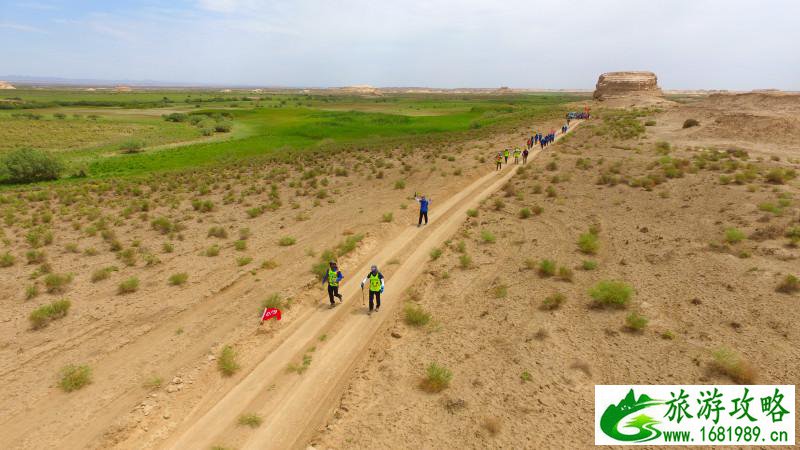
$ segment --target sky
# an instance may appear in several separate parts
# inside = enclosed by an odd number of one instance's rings
[[[0,76],[7,75],[116,80],[143,80],[195,84],[312,87],[363,85],[383,86],[555,88],[592,88],[601,72],[645,69],[657,73],[662,89],[769,89],[800,90],[800,0],[225,0],[85,0],[0,0]]]

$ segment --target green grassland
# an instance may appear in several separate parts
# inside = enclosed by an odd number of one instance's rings
[[[131,176],[229,163],[256,157],[289,160],[312,151],[332,152],[354,148],[366,149],[454,143],[510,129],[539,119],[562,116],[569,102],[581,100],[581,96],[566,94],[457,95],[447,94],[424,94],[365,97],[342,95],[220,93],[193,91],[160,91],[120,93],[52,90],[19,90],[0,102],[0,153],[18,148],[32,148],[56,152],[69,168],[80,166],[88,177]],[[120,145],[132,138],[144,144],[143,151],[131,154],[120,152]],[[180,113],[180,121],[167,121],[166,115]],[[212,130],[219,123],[229,124],[225,130]]]

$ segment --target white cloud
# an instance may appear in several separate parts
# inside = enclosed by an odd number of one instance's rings
[[[42,29],[28,25],[16,23],[0,22],[0,28],[10,29],[12,30],[24,32],[44,33],[46,32]]]

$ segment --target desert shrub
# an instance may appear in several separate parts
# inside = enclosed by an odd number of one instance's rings
[[[625,319],[625,325],[629,330],[636,331],[640,331],[644,329],[649,322],[647,318],[641,315],[636,312],[631,312]]]
[[[521,381],[525,382],[529,382],[532,381],[533,378],[529,371],[523,371],[520,376]]]
[[[87,365],[67,365],[60,370],[60,377],[59,384],[60,388],[66,392],[71,392],[79,389],[91,383],[91,368]]]
[[[276,268],[279,264],[273,260],[266,260],[262,262],[261,267],[263,269],[270,270]]]
[[[623,282],[606,280],[598,283],[589,290],[589,294],[593,299],[596,305],[603,306],[611,305],[614,306],[623,306],[627,304],[633,293],[633,288]]]
[[[656,121],[654,120],[648,120],[646,121],[645,122],[645,126],[654,126],[656,125]]]
[[[219,246],[215,244],[208,248],[204,251],[204,255],[208,257],[214,257],[218,256],[220,252],[220,248]]]
[[[237,258],[237,265],[241,267],[247,265],[251,263],[253,259],[252,257],[239,257],[241,258]]]
[[[562,293],[556,293],[552,295],[545,298],[542,303],[541,309],[548,310],[554,310],[559,308],[564,302],[566,298]]]
[[[467,269],[471,267],[472,267],[472,261],[471,257],[467,254],[463,254],[459,256],[459,266],[463,269]]]
[[[418,327],[426,325],[430,321],[431,317],[430,313],[426,312],[421,306],[411,304],[407,304],[404,308],[404,321],[409,325]]]
[[[492,292],[495,298],[503,298],[507,297],[508,293],[508,286],[504,284],[500,284],[495,286],[492,290]]]
[[[691,118],[685,120],[682,127],[685,129],[697,126],[701,125],[700,124],[698,120]]]
[[[137,291],[139,286],[139,282],[138,278],[134,277],[130,277],[119,284],[118,289],[118,293],[121,295],[132,293]]]
[[[225,228],[220,226],[214,226],[209,229],[207,236],[210,237],[214,237],[222,239],[229,237]]]
[[[281,246],[290,246],[295,244],[296,243],[296,239],[294,237],[290,236],[286,236],[279,239],[278,244]]]
[[[92,273],[91,280],[93,282],[98,282],[109,278],[111,273],[117,271],[117,267],[113,266],[102,268],[97,270]]]
[[[769,212],[778,215],[782,214],[782,210],[779,206],[769,202],[763,202],[758,205],[758,209],[765,212]]]
[[[481,238],[484,243],[494,243],[496,242],[496,238],[494,234],[490,231],[488,230],[481,230]]]
[[[263,207],[254,207],[247,210],[246,211],[247,215],[251,218],[255,218],[261,215],[265,212],[265,208]]]
[[[179,273],[176,273],[170,276],[168,280],[169,284],[173,286],[178,286],[182,285],[186,283],[189,277],[187,273],[183,272]]]
[[[551,185],[547,187],[545,191],[547,196],[553,198],[557,196],[557,192],[554,186]]]
[[[502,210],[505,206],[505,204],[503,200],[499,198],[494,200],[493,205],[494,210],[498,211]]]
[[[242,240],[238,240],[234,242],[234,246],[235,250],[239,251],[243,251],[246,249],[247,245],[246,241]]]
[[[144,142],[137,140],[129,140],[124,142],[119,146],[119,150],[123,153],[131,154],[132,153],[138,153],[142,151],[145,145]]]
[[[6,153],[0,160],[0,174],[4,173],[8,180],[15,183],[28,183],[53,180],[58,179],[64,170],[64,166],[58,158],[49,152],[31,149],[18,149]]]
[[[730,244],[734,244],[740,242],[745,239],[745,234],[740,230],[736,228],[729,228],[725,230],[725,241]]]
[[[729,377],[735,382],[741,384],[753,384],[756,378],[756,373],[754,368],[745,360],[739,355],[733,351],[727,348],[721,348],[712,352],[713,361],[711,367],[720,373]]]
[[[800,279],[793,275],[789,274],[780,282],[776,289],[777,292],[786,293],[794,293],[800,291]]]
[[[531,217],[532,213],[530,209],[526,207],[527,208],[522,208],[519,212],[518,216],[522,219],[526,219]]]
[[[443,253],[442,249],[438,248],[435,248],[431,250],[430,254],[430,258],[431,260],[435,260],[439,258]]]
[[[476,209],[468,209],[466,213],[468,217],[473,217],[473,218],[478,216],[478,210]]]
[[[39,290],[37,284],[33,284],[26,287],[26,292],[25,296],[26,300],[30,300],[38,296],[39,294]]]
[[[237,355],[234,349],[229,345],[225,345],[222,349],[218,358],[217,361],[218,368],[224,376],[231,376],[240,369],[240,364],[236,361]]]
[[[285,303],[278,293],[273,293],[263,300],[262,299],[261,306],[262,310],[266,308],[284,309]]]
[[[532,210],[533,214],[538,215],[542,215],[544,208],[538,205],[534,205],[532,208]]]
[[[580,235],[577,243],[580,251],[586,254],[596,254],[599,247],[599,239],[597,233],[588,232]]]
[[[595,270],[597,267],[597,262],[592,260],[584,260],[582,263],[582,269],[588,271]]]
[[[39,329],[45,327],[50,322],[66,316],[71,304],[70,300],[64,300],[62,299],[40,307],[32,311],[29,316],[29,320],[31,323],[33,329]]]
[[[0,267],[4,267],[3,268],[12,266],[15,262],[15,257],[7,251],[4,254],[0,255]]]
[[[230,122],[219,122],[214,125],[214,131],[223,133],[228,132],[232,129],[232,126]]]
[[[796,172],[791,169],[785,169],[778,168],[771,170],[765,175],[765,179],[768,183],[777,184],[784,184],[788,181],[796,177]]]
[[[394,184],[394,189],[398,190],[403,189],[405,188],[406,184],[407,183],[403,180],[397,180]]]
[[[242,426],[247,426],[252,428],[256,428],[262,424],[263,420],[259,415],[253,413],[241,415],[238,419],[238,424]]]
[[[452,371],[443,366],[441,366],[434,362],[429,365],[426,370],[426,375],[421,384],[422,389],[428,392],[439,392],[448,387],[452,379],[453,375]]]
[[[126,266],[135,266],[137,261],[137,257],[136,250],[132,248],[128,248],[118,253],[117,256]]]
[[[555,261],[548,259],[544,259],[539,262],[538,267],[538,272],[541,277],[548,277],[553,276],[556,272],[556,265]]]
[[[151,223],[152,228],[162,234],[167,234],[175,230],[175,225],[168,219],[164,217],[155,218]]]
[[[72,281],[72,274],[65,274],[49,273],[44,279],[44,281],[47,292],[53,294],[62,293],[66,290],[66,286]]]
[[[204,200],[196,199],[192,200],[192,204],[193,210],[200,212],[210,212],[214,210],[214,203],[210,200]]]
[[[567,267],[559,267],[558,272],[558,278],[564,281],[571,282],[572,282],[573,278],[573,271]]]
[[[393,221],[393,213],[391,212],[387,212],[382,215],[382,222],[387,223],[389,223]]]

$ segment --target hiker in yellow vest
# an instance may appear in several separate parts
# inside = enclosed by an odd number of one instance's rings
[[[521,154],[521,150],[519,148],[515,148],[514,151],[513,155],[514,157],[514,163],[517,164],[519,163],[519,158]]]
[[[377,266],[372,265],[370,271],[361,283],[361,289],[363,290],[365,284],[369,282],[369,312],[373,312],[373,299],[376,300],[375,312],[378,312],[381,304],[381,300],[380,297],[385,287],[384,277],[378,270]]]
[[[510,153],[509,149],[506,148],[503,153],[504,159],[506,164],[508,163],[508,159],[510,155]]]
[[[342,272],[338,270],[337,263],[334,261],[330,261],[328,271],[323,275],[322,280],[323,284],[327,283],[328,285],[327,290],[331,308],[333,308],[337,305],[334,299],[334,297],[338,298],[340,303],[342,302],[343,298],[338,292],[339,283],[343,278]]]

